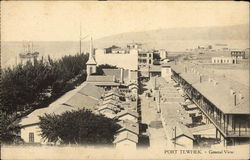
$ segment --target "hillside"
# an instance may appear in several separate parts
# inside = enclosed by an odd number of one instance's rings
[[[248,41],[249,39],[249,29],[247,24],[243,25],[237,25],[221,27],[205,27],[183,28],[178,28],[162,29],[146,31],[138,32],[130,32],[104,37],[95,41],[99,45],[106,45],[114,43],[122,45],[124,45],[127,43],[134,41],[143,43],[150,47],[155,47],[159,46],[165,42],[174,41],[224,41],[239,40],[243,40]]]

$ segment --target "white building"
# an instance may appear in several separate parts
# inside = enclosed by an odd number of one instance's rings
[[[97,65],[105,64],[109,64],[126,69],[135,70],[139,69],[138,68],[138,50],[136,49],[130,49],[128,53],[119,52],[115,52],[111,54],[107,54],[105,50],[106,49],[97,49],[95,53],[95,58]]]
[[[211,59],[213,64],[236,64],[237,63],[236,58],[230,57],[226,57],[220,56],[222,57],[212,57],[212,59]]]
[[[104,90],[90,84],[84,83],[82,87],[72,96],[71,93],[67,93],[55,102],[53,103],[48,107],[40,109],[38,109],[34,111],[25,117],[21,119],[20,126],[21,124],[21,138],[25,141],[23,142],[32,144],[37,143],[42,144],[46,144],[49,142],[48,141],[42,138],[41,135],[41,130],[39,126],[40,121],[39,116],[44,116],[44,114],[53,114],[60,115],[67,111],[77,110],[83,108],[87,109],[94,110],[95,108],[98,104],[102,94],[104,93]]]
[[[115,144],[116,148],[120,149],[124,149],[135,150],[137,146],[138,140],[138,136],[132,133],[127,131],[122,131],[124,132],[121,132],[117,134],[113,143]]]
[[[91,75],[92,73],[96,73],[96,66],[97,64],[93,56],[93,49],[92,38],[91,36],[90,47],[89,59],[86,64],[87,66],[87,75]]]

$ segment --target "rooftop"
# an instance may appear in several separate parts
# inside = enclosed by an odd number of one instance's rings
[[[227,114],[250,114],[249,101],[249,87],[222,75],[217,75],[212,72],[208,72],[203,68],[198,66],[198,65],[183,64],[179,64],[177,65],[173,65],[172,68],[175,71],[180,74],[181,77],[190,84],[199,92],[218,108],[224,113]],[[236,100],[236,105],[234,105],[234,99],[233,95],[230,94],[231,90],[233,90],[236,94],[237,95]],[[189,66],[187,70],[185,73],[185,66]],[[202,81],[200,83],[200,74],[201,76]],[[241,96],[242,98],[239,97]]]
[[[115,76],[113,75],[109,75],[105,76],[101,75],[91,75],[87,77],[87,82],[115,82]]]
[[[128,114],[136,118],[138,118],[138,113],[129,109],[128,110],[124,110],[118,113],[117,116],[118,118]]]
[[[88,83],[83,87],[81,87],[83,88],[79,90],[78,93],[89,96],[93,97],[97,99],[100,99],[101,98],[103,93],[104,93],[104,89],[97,87],[94,85]]]
[[[103,69],[104,75],[109,76],[115,76],[115,80],[120,81],[121,79],[121,68],[117,68],[119,69]],[[123,69],[123,71],[124,81],[128,81],[129,77],[129,70],[127,69]]]
[[[121,120],[123,121],[119,121],[118,124],[123,128],[121,128],[117,131],[120,132],[126,130],[127,130],[134,133],[134,134],[139,135],[139,124],[129,120]]]
[[[135,143],[138,143],[138,136],[132,133],[127,131],[122,131],[124,132],[119,132],[121,133],[117,134],[113,143],[115,143],[115,144],[125,140],[127,140],[131,141]]]
[[[77,88],[66,93],[61,97],[52,103],[47,107],[46,108],[38,109],[34,111],[27,116],[23,118],[22,119],[20,123],[22,126],[27,125],[39,123],[39,116],[43,116],[45,113],[48,114],[54,113],[53,114],[59,115],[67,111],[69,111],[81,109],[85,108],[88,109],[93,110],[96,105],[98,104],[100,96],[104,91],[101,89],[93,85],[88,84],[84,82],[78,87]]]

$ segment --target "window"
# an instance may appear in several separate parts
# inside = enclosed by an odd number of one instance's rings
[[[149,60],[149,64],[151,64],[151,60]]]
[[[30,143],[34,143],[34,134],[35,133],[31,132],[29,134],[29,141]]]

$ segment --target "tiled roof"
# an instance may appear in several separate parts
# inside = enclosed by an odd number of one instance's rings
[[[122,131],[124,132],[119,132],[121,133],[117,134],[113,143],[115,143],[115,144],[125,140],[129,140],[135,143],[138,143],[138,136],[132,133],[127,131]]]
[[[139,124],[129,120],[121,120],[123,121],[119,121],[118,124],[123,128],[121,128],[117,131],[120,132],[126,130],[127,130],[137,135],[139,135]]]
[[[92,84],[87,83],[86,85],[81,88],[78,92],[79,93],[85,95],[87,95],[93,97],[97,99],[100,99],[103,93],[104,93],[104,89],[98,87]]]

